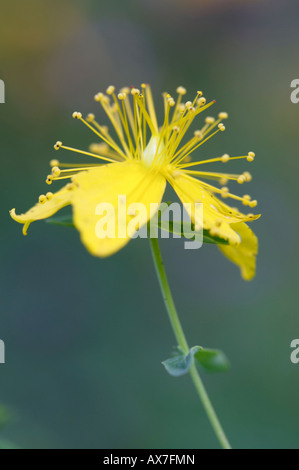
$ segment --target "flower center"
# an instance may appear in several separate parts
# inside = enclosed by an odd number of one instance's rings
[[[165,146],[160,135],[153,135],[150,139],[143,153],[143,160],[146,166],[148,167],[153,166],[156,164],[161,164],[163,161],[163,153],[165,149]]]

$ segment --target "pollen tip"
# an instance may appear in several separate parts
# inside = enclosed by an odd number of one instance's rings
[[[61,141],[57,141],[55,145],[54,144],[54,149],[57,150],[59,150],[62,145],[62,142]]]
[[[78,112],[74,112],[72,115],[73,118],[76,119],[82,119],[82,113]]]
[[[222,120],[224,119],[228,119],[228,113],[224,112],[220,112],[218,116],[218,118]]]
[[[52,169],[52,176],[55,177],[59,177],[61,172],[61,171],[58,166],[54,166]]]
[[[224,154],[221,158],[222,162],[225,163],[229,161],[230,160],[230,156],[228,154]]]
[[[47,184],[50,185],[52,184],[53,180],[53,176],[52,175],[48,175],[46,181]]]
[[[109,95],[112,95],[114,93],[115,89],[116,88],[112,85],[111,85],[106,89],[106,93]]]
[[[95,117],[96,116],[92,113],[89,113],[86,117],[86,121],[89,122],[90,122],[94,121]]]
[[[247,161],[249,162],[253,162],[255,157],[255,153],[253,152],[248,152]]]
[[[249,207],[253,208],[257,206],[258,205],[258,201],[256,200],[251,201],[249,203]]]
[[[215,122],[215,118],[210,116],[207,116],[205,120],[206,124],[213,124]]]
[[[103,98],[104,96],[102,92],[97,93],[94,97],[94,100],[98,102],[100,102]]]
[[[187,91],[183,86],[179,86],[176,90],[177,93],[181,95],[185,95]]]
[[[206,103],[206,99],[203,97],[202,97],[198,99],[197,102],[198,106],[204,106]]]

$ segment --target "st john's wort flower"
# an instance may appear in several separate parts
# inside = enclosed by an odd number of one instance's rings
[[[115,208],[115,218],[117,218],[118,195],[125,195],[127,203],[143,203],[147,209],[147,214],[136,229],[147,223],[151,216],[150,205],[161,203],[167,182],[172,186],[182,202],[188,206],[191,219],[195,223],[194,207],[196,202],[203,203],[203,228],[209,231],[212,236],[217,236],[227,241],[228,245],[219,245],[220,249],[228,258],[239,266],[244,279],[249,280],[254,276],[258,246],[257,238],[246,223],[260,217],[251,213],[243,214],[237,208],[228,206],[222,199],[232,199],[248,208],[254,208],[258,203],[247,194],[241,197],[231,193],[227,186],[229,181],[241,184],[251,181],[251,175],[247,170],[243,174],[203,171],[201,165],[217,162],[222,165],[237,159],[243,159],[251,163],[256,155],[252,151],[245,155],[231,157],[225,154],[216,158],[208,158],[191,160],[190,155],[218,133],[226,130],[223,122],[228,116],[223,112],[219,114],[218,118],[206,117],[203,126],[194,132],[190,140],[186,141],[185,134],[196,117],[216,102],[207,103],[201,92],[197,92],[193,101],[182,101],[186,91],[183,87],[178,87],[176,100],[167,93],[163,93],[164,107],[164,121],[159,127],[150,86],[142,83],[141,88],[124,88],[116,95],[114,86],[109,86],[105,94],[99,92],[94,99],[101,104],[111,122],[115,137],[109,131],[107,127],[98,123],[93,114],[89,114],[85,120],[79,112],[74,112],[73,117],[79,120],[97,135],[101,143],[92,144],[89,153],[63,145],[60,141],[55,144],[55,150],[65,149],[94,158],[96,162],[79,164],[61,163],[56,159],[51,162],[52,174],[47,177],[47,183],[68,179],[71,181],[56,193],[49,192],[40,196],[37,204],[24,214],[16,215],[15,209],[11,209],[11,217],[18,222],[24,224],[23,231],[25,235],[31,222],[50,217],[62,208],[70,204],[73,208],[73,222],[80,233],[82,241],[91,254],[101,257],[109,256],[122,248],[129,240],[133,233],[111,238],[98,238],[95,229],[98,219],[96,208],[101,203],[111,203]],[[209,183],[209,180],[218,183],[218,187]],[[129,224],[129,215],[124,223]]]

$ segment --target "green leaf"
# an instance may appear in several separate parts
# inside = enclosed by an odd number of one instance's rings
[[[183,222],[175,221],[165,221],[161,220],[161,215],[168,209],[164,206],[160,212],[159,218],[156,226],[162,230],[179,236],[190,240],[194,239],[194,225],[190,224],[191,230],[184,233],[184,226]],[[62,226],[66,226],[74,228],[73,218],[71,214],[62,216],[52,217],[46,220],[46,222],[52,224]],[[228,245],[228,242],[216,236],[211,236],[208,230],[203,230],[203,243],[212,244],[219,244]],[[173,203],[170,202],[166,202],[167,206],[169,206]]]
[[[184,227],[182,222],[174,221],[164,221],[160,219],[156,225],[162,230],[184,238],[191,240],[194,238],[194,226],[195,225],[191,224],[191,231],[184,231]],[[208,230],[203,230],[203,243],[214,244],[222,244],[227,245],[229,242],[216,236],[212,236]]]
[[[193,355],[197,362],[208,371],[213,373],[226,372],[230,369],[230,364],[227,358],[223,352],[218,350],[205,349],[197,346],[195,351]]]
[[[71,215],[66,215],[62,216],[54,217],[47,219],[46,218],[46,222],[51,224],[63,226],[74,227],[72,215],[70,214]]]
[[[175,356],[162,362],[163,365],[168,373],[172,376],[176,377],[181,376],[187,373],[189,370],[191,366],[193,361],[193,357],[190,353],[190,351],[186,356],[183,352],[178,352]]]
[[[185,354],[183,350],[178,346],[177,351],[173,357],[162,362],[162,363],[169,374],[176,377],[186,374],[189,370],[194,361],[193,358],[195,353],[198,351],[199,347],[195,347],[190,349],[188,353],[189,354]]]
[[[162,362],[162,363],[166,370],[171,376],[177,377],[187,374],[195,359],[199,365],[203,367],[207,371],[213,373],[227,372],[230,368],[230,364],[224,353],[218,350],[206,349],[199,346],[193,346],[186,355],[180,347],[173,357]]]

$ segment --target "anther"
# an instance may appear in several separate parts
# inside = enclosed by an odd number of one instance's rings
[[[89,122],[93,122],[95,118],[95,115],[93,113],[89,113],[86,118],[86,121]]]
[[[246,179],[244,175],[240,175],[237,180],[237,181],[239,184],[243,184],[246,180]]]
[[[221,158],[221,161],[224,163],[228,162],[230,160],[230,156],[228,154],[224,154]]]
[[[206,124],[213,124],[215,122],[215,118],[213,117],[208,116],[205,120]]]
[[[197,96],[198,98],[202,97],[203,93],[202,91],[197,91]]]
[[[253,208],[257,206],[258,203],[257,200],[254,200],[249,202],[249,207]]]
[[[53,196],[53,193],[52,192],[48,192],[46,195],[47,200],[51,200]]]
[[[72,115],[73,118],[77,119],[81,119],[82,117],[82,113],[78,112],[74,112]]]
[[[227,198],[228,196],[229,191],[228,187],[222,187],[221,190],[221,195],[223,198]]]
[[[139,95],[140,94],[140,90],[136,88],[132,88],[131,93],[133,95]]]
[[[120,89],[120,93],[123,93],[127,95],[131,92],[130,91],[129,87],[124,87]]]
[[[255,157],[255,153],[253,152],[249,152],[247,157],[247,161],[249,162],[253,162]]]
[[[246,194],[246,195],[243,196],[243,202],[242,200],[243,205],[248,206],[251,199],[251,196]]]
[[[50,161],[50,166],[52,167],[59,166],[59,161],[56,159],[54,159]]]
[[[100,102],[102,99],[104,95],[102,95],[104,94],[100,92],[98,93],[94,96],[94,100],[98,102]]]
[[[99,154],[107,152],[109,148],[108,144],[107,144],[104,142],[100,143],[96,143],[90,144],[89,148],[91,152],[95,153],[99,153]]]
[[[188,109],[190,109],[192,106],[192,102],[191,101],[187,101],[185,104],[185,108]]]
[[[201,107],[199,106],[204,106],[206,103],[206,99],[203,97],[202,97],[198,99],[197,102],[198,106]]]
[[[221,122],[218,126],[219,130],[223,132],[223,130],[224,132],[226,128],[225,127]]]
[[[169,98],[168,101],[169,106],[171,107],[175,106],[175,102],[173,98]]]
[[[106,104],[107,106],[110,102],[110,98],[108,96],[104,95],[103,96],[103,97],[101,101],[103,105],[104,103],[104,105]]]
[[[219,182],[221,186],[225,186],[228,182],[228,179],[224,177],[221,177],[219,181]]]
[[[59,177],[61,173],[61,169],[60,171],[59,167],[55,166],[52,169],[52,176],[55,177]]]
[[[53,180],[53,176],[52,175],[48,175],[46,181],[47,184],[50,185],[52,184]]]
[[[222,120],[225,119],[229,118],[228,117],[228,113],[224,112],[220,112],[222,113],[219,113],[218,118]]]
[[[44,204],[45,203],[47,199],[45,195],[40,195],[39,198],[39,202],[40,204]]]
[[[124,100],[126,98],[126,94],[124,93],[119,93],[118,96],[119,101],[120,100]]]
[[[197,138],[201,139],[203,136],[202,132],[199,130],[195,130],[194,132],[194,136]]]
[[[115,87],[111,85],[112,86],[110,86],[106,89],[106,93],[109,95],[112,95],[114,93],[115,89]]]
[[[252,180],[252,176],[249,172],[245,171],[243,174],[244,178],[245,176],[246,182],[250,182]]]
[[[54,149],[56,150],[60,150],[58,149],[62,146],[62,142],[61,141],[57,141],[55,145],[54,144]]]
[[[180,131],[180,127],[176,126],[173,127],[173,132],[179,133]]]
[[[184,87],[180,86],[176,89],[176,92],[181,95],[185,95],[187,91]]]

